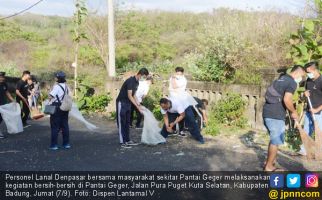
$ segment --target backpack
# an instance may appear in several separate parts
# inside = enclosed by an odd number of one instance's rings
[[[58,84],[64,92],[63,99],[62,97],[60,108],[63,111],[69,111],[72,109],[72,105],[73,101],[72,98],[68,93],[68,89],[66,85],[66,92],[65,89],[59,84]]]
[[[268,104],[274,104],[282,102],[282,98],[283,98],[281,94],[275,89],[274,85],[277,81],[275,80],[268,88],[265,94],[265,99]]]

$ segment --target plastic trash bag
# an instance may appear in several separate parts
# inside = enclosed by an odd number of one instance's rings
[[[85,120],[85,119],[79,110],[76,104],[74,103],[73,102],[71,111],[69,111],[69,116],[70,116],[83,123],[86,127],[88,129],[92,131],[98,128],[98,127],[91,123]]]
[[[19,104],[17,103],[9,103],[11,104],[7,104],[0,106],[0,112],[4,122],[5,122],[7,128],[7,132],[10,134],[16,134],[22,132],[23,132],[23,126],[21,118],[21,109]]]
[[[159,133],[161,132],[161,128],[159,127],[159,123],[155,118],[152,112],[146,108],[144,107],[143,106],[144,123],[143,130],[141,138],[141,143],[142,143],[150,145],[155,145],[166,142],[166,139]]]

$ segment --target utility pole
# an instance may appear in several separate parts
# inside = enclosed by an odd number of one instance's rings
[[[110,77],[114,77],[116,76],[115,67],[115,41],[114,16],[114,7],[113,0],[108,0],[108,47],[109,51],[108,58],[108,65],[109,63],[108,70],[109,70],[108,73]]]

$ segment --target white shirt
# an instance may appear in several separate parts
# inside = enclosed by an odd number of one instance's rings
[[[169,90],[170,92],[174,92],[178,94],[183,93],[181,92],[185,92],[187,84],[187,80],[184,75],[180,76],[176,75],[175,77],[171,77],[169,81]],[[173,88],[175,87],[172,85],[173,78],[176,83],[177,88]]]
[[[161,112],[163,115],[167,113],[167,112],[172,113],[176,113],[180,114],[185,112],[186,108],[190,107],[189,106],[186,102],[182,101],[178,101],[177,99],[171,98],[167,98],[171,101],[172,105],[170,109],[166,111],[161,108]]]
[[[135,96],[137,99],[139,103],[141,103],[143,99],[143,96],[146,96],[148,94],[149,88],[149,83],[148,85],[147,81],[139,81],[139,85],[137,90],[135,94]]]
[[[61,102],[64,95],[64,92],[60,86],[58,86],[61,85],[63,87],[66,92],[66,94],[65,95],[69,93],[69,90],[66,84],[64,83],[59,83],[59,85],[57,84],[55,85],[54,86],[51,92],[50,91],[50,95],[54,98],[53,102],[58,102],[58,100],[56,96],[56,94]]]

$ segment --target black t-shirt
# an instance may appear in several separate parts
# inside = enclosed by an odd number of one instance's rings
[[[6,92],[8,91],[8,87],[6,83],[5,82],[1,82],[3,83],[0,83],[0,105],[3,105],[7,103],[6,96]]]
[[[277,103],[271,104],[267,102],[264,104],[263,111],[263,118],[270,118],[274,119],[285,120],[286,114],[286,109],[285,105],[283,101]],[[285,75],[281,77],[274,83],[274,88],[283,98],[285,94],[287,92],[294,94],[297,88],[297,84],[292,77],[288,75]]]
[[[123,101],[130,102],[129,98],[128,97],[128,91],[131,90],[132,90],[132,95],[134,95],[138,87],[139,83],[139,82],[134,76],[129,78],[128,78],[123,84],[121,88],[118,96],[116,100],[117,101]]]
[[[306,90],[310,90],[310,97],[313,108],[316,108],[322,105],[322,76],[319,76],[316,80],[308,79],[307,82],[306,86]],[[309,110],[309,106],[308,104],[308,108]]]
[[[19,91],[23,97],[27,98],[29,94],[28,87],[28,85],[26,81],[20,80],[19,80],[17,84],[16,89],[19,90]],[[21,98],[17,95],[16,99],[17,101],[21,100]]]

